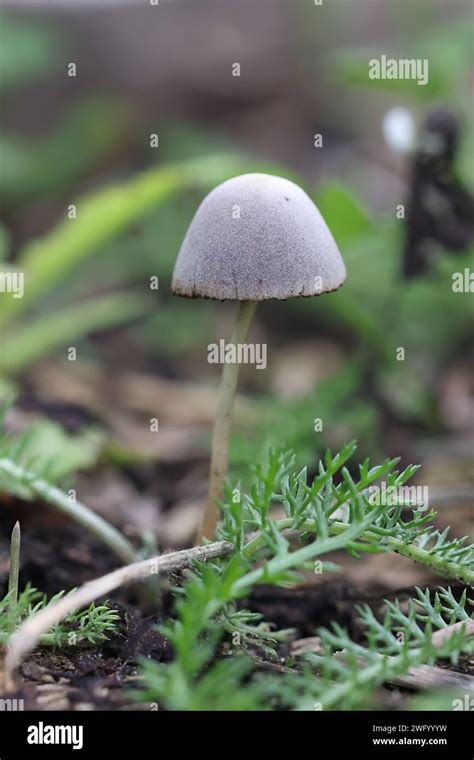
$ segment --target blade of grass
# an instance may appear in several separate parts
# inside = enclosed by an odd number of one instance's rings
[[[12,531],[10,547],[10,562],[9,575],[8,592],[10,596],[10,602],[16,605],[18,598],[19,569],[20,559],[20,552],[21,534],[19,522],[17,521]]]
[[[0,356],[0,371],[6,375],[14,375],[30,364],[56,349],[80,338],[95,330],[114,326],[144,314],[146,310],[146,300],[137,296],[118,294],[85,301],[66,308],[59,312],[45,315],[12,333],[2,341]]]
[[[122,562],[131,563],[136,559],[136,552],[131,542],[114,527],[103,518],[78,500],[71,500],[68,494],[58,488],[29,470],[24,468],[7,458],[2,458],[0,462],[0,473],[25,484],[33,495],[52,505],[55,509],[88,530],[107,546]]]

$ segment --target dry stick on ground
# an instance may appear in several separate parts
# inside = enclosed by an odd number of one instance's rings
[[[468,620],[460,621],[440,629],[433,633],[431,641],[435,647],[439,647],[454,633],[464,627],[465,629],[465,633],[470,636],[474,636],[474,622],[473,618]]]
[[[86,606],[117,588],[137,580],[191,566],[193,562],[228,555],[234,550],[232,544],[224,541],[220,541],[207,545],[162,555],[128,565],[90,582],[43,609],[26,620],[11,637],[5,661],[5,689],[10,690],[14,689],[14,674],[24,656],[37,645],[42,635],[69,615]]]
[[[388,678],[387,682],[395,685],[419,690],[424,689],[430,690],[436,688],[453,689],[474,695],[474,677],[467,674],[461,673],[430,665],[412,666],[407,674]],[[312,653],[322,653],[320,637],[316,636],[301,639],[294,641],[291,647],[291,653],[296,656]],[[435,632],[432,636],[433,645],[438,646],[464,624],[467,633],[474,632],[474,621],[464,621],[446,627]],[[344,652],[339,652],[334,655],[339,659],[344,659]],[[364,665],[364,660],[360,657],[360,664]]]
[[[423,689],[429,690],[435,688],[455,689],[459,691],[463,689],[474,696],[474,677],[434,666],[422,665],[411,667],[405,675],[387,678],[387,683],[410,688]],[[449,638],[463,627],[467,636],[474,636],[474,620],[465,620],[447,626],[433,633],[431,639],[433,645],[438,648]],[[318,637],[313,637],[309,648],[300,648],[300,652],[320,651]],[[334,654],[337,659],[344,660],[345,649]],[[357,659],[362,666],[366,663],[362,657]],[[305,640],[303,639],[299,642],[301,647]]]
[[[398,686],[419,690],[424,689],[428,690],[439,689],[454,690],[467,693],[474,697],[474,677],[467,674],[457,672],[439,667],[426,665],[419,665],[411,668],[406,675],[389,678],[388,682]]]

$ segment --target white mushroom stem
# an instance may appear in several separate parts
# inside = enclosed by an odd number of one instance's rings
[[[228,452],[235,394],[239,371],[238,361],[234,363],[224,363],[218,395],[217,409],[213,433],[210,472],[210,479],[207,506],[201,522],[197,537],[197,544],[201,543],[204,538],[210,539],[214,537],[220,513],[217,502],[222,498],[224,481],[227,474],[228,464]],[[230,343],[237,346],[245,341],[257,305],[256,301],[245,301],[240,303]],[[234,356],[239,356],[237,350]]]

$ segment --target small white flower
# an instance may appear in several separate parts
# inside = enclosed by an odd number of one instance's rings
[[[402,107],[395,107],[387,112],[384,117],[382,123],[382,128],[385,140],[388,146],[395,152],[403,154],[410,152],[414,148],[415,140],[415,123],[412,114],[406,109]]]

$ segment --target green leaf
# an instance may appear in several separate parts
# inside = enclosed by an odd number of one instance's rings
[[[60,44],[61,36],[52,29],[47,27],[36,19],[34,24],[30,23],[18,22],[2,11],[0,15],[0,92],[5,92],[26,82],[35,79],[51,69],[60,52]]]
[[[325,185],[316,195],[316,203],[322,215],[330,229],[339,247],[343,250],[346,244],[356,237],[371,234],[374,230],[374,224],[368,213],[347,187],[337,182],[332,182]]]
[[[105,438],[104,434],[97,429],[89,428],[76,435],[67,434],[60,425],[45,418],[42,418],[31,425],[28,431],[27,440],[23,455],[26,460],[32,460],[35,464],[35,468],[41,472],[47,465],[50,469],[50,476],[53,481],[59,480],[72,473],[89,468],[96,463],[101,451]]]
[[[145,313],[148,304],[144,298],[122,294],[118,294],[78,303],[52,314],[47,314],[24,326],[20,326],[10,335],[2,340],[2,350],[0,354],[0,369],[5,376],[16,374],[35,361],[53,351],[81,338],[95,330],[105,329],[128,322]]]
[[[104,158],[115,150],[126,131],[128,113],[124,106],[114,100],[105,98],[87,98],[74,105],[51,134],[34,140],[17,135],[0,135],[0,153],[2,157],[2,179],[0,191],[5,204],[16,204],[40,196],[43,201],[48,196],[63,190],[70,192],[71,185],[97,167]]]

